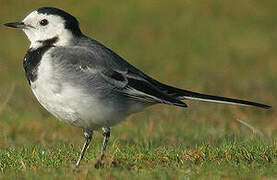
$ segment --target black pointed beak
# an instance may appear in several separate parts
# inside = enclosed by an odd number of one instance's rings
[[[21,29],[26,27],[27,26],[23,23],[25,22],[14,22],[10,23],[7,23],[3,25],[14,28],[21,28]]]

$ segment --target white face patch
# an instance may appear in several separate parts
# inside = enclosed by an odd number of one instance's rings
[[[73,34],[67,29],[65,29],[65,21],[62,17],[55,15],[42,14],[37,12],[38,11],[32,11],[28,16],[24,18],[23,22],[27,25],[27,28],[22,29],[26,35],[31,42],[31,46],[29,47],[35,48],[41,46],[41,42],[56,37],[58,38],[58,40],[55,44],[55,45],[60,46],[62,46],[70,44],[73,40]],[[40,22],[45,19],[48,21],[48,24],[44,26],[40,24]]]

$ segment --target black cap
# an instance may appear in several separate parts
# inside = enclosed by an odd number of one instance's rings
[[[65,28],[71,30],[71,31],[73,34],[78,36],[82,34],[80,29],[79,27],[79,23],[77,19],[73,16],[66,12],[60,9],[51,7],[42,7],[38,9],[37,12],[42,14],[57,15],[61,17],[65,20]]]

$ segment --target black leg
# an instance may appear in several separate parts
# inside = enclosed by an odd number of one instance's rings
[[[108,127],[104,127],[102,128],[104,139],[102,144],[101,153],[100,160],[103,160],[104,156],[104,152],[106,148],[110,135],[110,128]]]
[[[76,166],[79,166],[80,162],[82,159],[91,140],[92,138],[93,131],[92,131],[85,129],[83,130],[85,138],[85,142],[81,151],[81,153],[78,160],[76,164]]]

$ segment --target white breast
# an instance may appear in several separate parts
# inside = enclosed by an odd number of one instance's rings
[[[51,63],[50,55],[46,53],[43,57],[38,68],[37,75],[37,79],[33,82],[31,82],[31,87],[34,94],[42,106],[60,120],[68,123],[78,127],[91,129],[91,130],[100,128],[104,126],[110,126],[116,124],[122,120],[128,114],[120,112],[122,113],[117,112],[116,107],[108,106],[92,95],[87,93],[77,84],[73,84],[67,81],[59,79],[59,75],[53,67]]]

